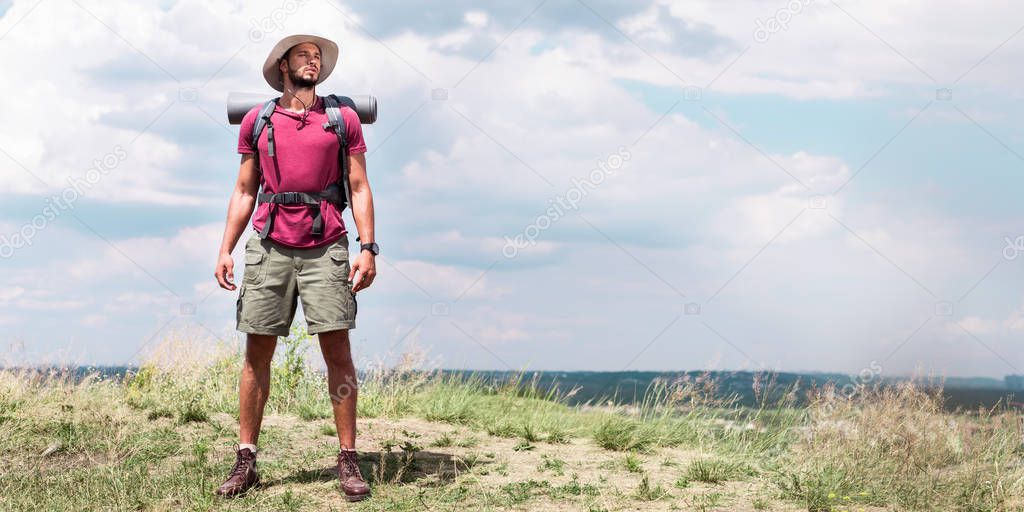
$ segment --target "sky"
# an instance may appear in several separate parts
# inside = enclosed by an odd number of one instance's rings
[[[236,292],[221,290],[212,278],[230,195],[238,175],[237,126],[228,124],[224,103],[229,92],[274,94],[259,70],[272,45],[291,33],[316,33],[340,46],[339,66],[316,92],[376,96],[379,120],[365,127],[368,173],[375,200],[378,278],[359,297],[359,316],[351,337],[356,361],[393,363],[409,352],[426,353],[430,365],[451,368],[510,370],[752,370],[857,372],[878,367],[884,375],[1000,376],[1024,372],[1024,208],[1024,131],[1020,126],[1024,18],[1013,3],[993,1],[966,10],[954,1],[670,1],[546,0],[534,2],[427,2],[296,0],[265,2],[0,0],[0,55],[8,67],[1,84],[0,171],[4,184],[0,215],[0,334],[5,364],[134,365],[170,339],[239,347],[245,336],[234,330]],[[234,253],[240,280],[242,238]]]

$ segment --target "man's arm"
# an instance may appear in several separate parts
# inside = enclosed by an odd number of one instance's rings
[[[259,176],[255,154],[242,154],[238,178],[229,202],[227,218],[215,272],[215,276],[220,286],[225,289],[232,290],[236,289],[233,272],[233,261],[230,255],[246,227],[254,209],[259,188]]]
[[[352,203],[351,207],[359,237],[361,243],[374,243],[374,212],[372,194],[367,178],[365,152],[349,156],[349,183]],[[354,293],[371,285],[376,275],[375,264],[375,256],[369,251],[359,251],[351,267],[349,280],[353,282],[352,289]]]

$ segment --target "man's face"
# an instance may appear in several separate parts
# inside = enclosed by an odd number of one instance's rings
[[[314,43],[302,43],[292,48],[288,53],[286,61],[281,63],[282,73],[289,78],[294,87],[311,87],[316,85],[320,73],[321,57],[319,48]]]

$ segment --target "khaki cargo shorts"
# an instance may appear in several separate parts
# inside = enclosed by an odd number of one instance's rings
[[[347,234],[331,244],[307,249],[298,249],[280,245],[269,239],[260,239],[258,233],[253,233],[246,242],[244,275],[237,300],[236,329],[245,333],[288,336],[299,299],[301,302],[309,334],[342,329],[354,329],[357,309],[356,298],[348,278],[350,267]]]

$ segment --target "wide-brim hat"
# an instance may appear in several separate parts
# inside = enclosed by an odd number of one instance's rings
[[[339,53],[338,45],[329,39],[313,35],[299,34],[286,37],[277,43],[270,52],[263,66],[263,74],[268,84],[277,91],[282,92],[284,88],[283,77],[279,69],[279,61],[289,49],[299,44],[308,42],[317,45],[321,51],[320,68],[317,85],[327,79],[335,67]]]

